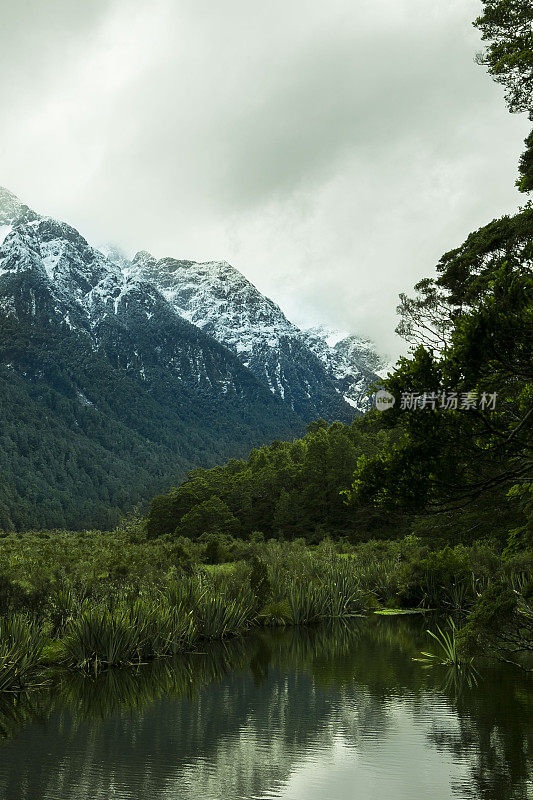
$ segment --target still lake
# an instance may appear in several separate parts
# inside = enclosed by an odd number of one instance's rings
[[[533,680],[516,669],[494,664],[480,666],[480,675],[462,675],[444,667],[427,668],[412,659],[431,647],[423,617],[370,618],[343,625],[268,631],[213,647],[174,663],[161,662],[135,671],[112,671],[96,679],[64,677],[51,689],[20,698],[4,698],[0,707],[0,799],[5,800],[274,800],[445,800],[449,798],[489,800],[525,800],[533,797]]]

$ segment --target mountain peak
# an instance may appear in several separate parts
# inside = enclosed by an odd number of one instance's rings
[[[158,259],[145,249],[137,252],[131,261],[116,247],[106,244],[97,251],[74,229],[64,223],[35,214],[6,188],[0,191],[0,217],[1,275],[6,288],[12,277],[25,273],[46,284],[53,314],[65,321],[71,331],[76,328],[90,334],[93,346],[97,348],[101,326],[112,321],[123,328],[133,310],[148,322],[164,312],[191,324],[235,355],[242,366],[302,418],[351,419],[353,414],[348,405],[360,412],[367,407],[366,389],[376,376],[366,356],[367,343],[345,339],[343,334],[320,328],[305,332],[289,321],[277,304],[263,294],[238,270],[225,260],[200,262],[169,257]],[[27,317],[35,314],[31,292],[16,313]]]
[[[155,257],[147,251],[141,250],[134,255],[131,262],[133,265],[137,265],[141,267],[156,261]]]
[[[0,205],[5,201],[3,200],[8,200],[13,201],[21,205],[21,201],[19,199],[15,194],[5,187],[0,185]]]
[[[0,186],[0,224],[5,225],[12,224],[15,219],[19,216],[22,208],[22,204],[18,198],[14,194],[4,187]]]
[[[120,247],[113,243],[106,243],[102,245],[98,245],[99,252],[102,253],[107,260],[121,269],[126,273],[131,264],[131,263],[127,255]]]
[[[29,207],[21,202],[17,196],[5,187],[0,186],[0,226],[8,226],[12,225],[21,219],[35,219],[37,216]]]

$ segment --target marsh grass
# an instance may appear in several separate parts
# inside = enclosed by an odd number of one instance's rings
[[[192,611],[185,608],[183,601],[175,604],[166,602],[166,598],[162,595],[155,598],[140,598],[135,600],[129,612],[129,623],[140,632],[140,660],[150,660],[154,658],[176,655],[190,648],[195,640],[197,633]]]
[[[143,638],[144,630],[137,627],[133,623],[129,609],[112,610],[102,605],[84,608],[79,616],[71,621],[67,627],[62,643],[65,662],[69,665],[88,671],[96,672],[103,668],[132,664],[140,662],[144,643]]]
[[[293,624],[298,625],[309,625],[324,619],[341,619],[349,617],[361,612],[364,607],[359,581],[349,564],[338,558],[335,562],[329,564],[319,581],[311,585],[301,582],[295,582],[288,588],[288,602]]]
[[[327,592],[321,586],[307,586],[300,584],[296,584],[289,589],[288,600],[292,621],[296,625],[307,625],[315,623],[327,615],[329,597]]]
[[[63,663],[86,672],[96,673],[108,668],[138,665],[158,658],[171,657],[191,650],[199,639],[220,639],[241,634],[250,626],[254,615],[253,606],[248,595],[235,599],[209,592],[198,582],[192,581],[180,590],[175,586],[168,591],[149,594],[130,600],[121,597],[111,606],[101,603],[94,606],[85,605],[77,617],[68,623],[61,641]]]
[[[43,650],[46,639],[41,627],[38,623],[24,614],[16,614],[9,618],[0,618],[0,692],[17,692],[35,685],[39,683],[41,662]]]
[[[351,616],[364,610],[364,604],[359,580],[350,565],[343,561],[339,561],[329,569],[322,579],[322,586],[326,600],[326,617],[334,619],[341,619]]]
[[[253,603],[248,595],[235,599],[229,599],[223,595],[211,594],[204,592],[197,601],[196,612],[199,635],[208,639],[215,639],[238,635],[244,632],[250,625],[255,615]]]
[[[123,602],[112,608],[102,604],[91,607],[84,607],[80,614],[68,624],[62,641],[63,659],[65,663],[87,671],[97,671],[114,666],[124,666],[142,663],[156,658],[175,655],[191,648],[197,633],[192,610],[187,611],[182,602],[175,605],[167,603],[162,595],[154,598],[137,598],[130,605]]]
[[[72,549],[61,531],[46,538],[18,542],[11,538],[0,554],[4,591],[4,611],[12,613],[11,622],[0,622],[0,687],[21,687],[36,679],[41,664],[61,664],[92,674],[114,667],[129,666],[202,649],[201,641],[237,637],[253,627],[308,626],[327,620],[342,620],[384,606],[406,609],[438,608],[447,612],[468,611],[495,577],[524,595],[529,591],[533,570],[531,559],[516,557],[503,563],[486,545],[447,547],[434,552],[415,537],[393,542],[367,542],[352,548],[350,553],[340,553],[329,539],[316,547],[308,547],[303,540],[248,543],[252,558],[208,567],[190,562],[185,570],[176,562],[171,543],[128,542],[125,536],[79,534]],[[432,637],[439,653],[422,655],[426,663],[457,663],[456,631],[452,624],[443,631],[439,627]],[[33,598],[38,595],[44,602],[36,604]]]

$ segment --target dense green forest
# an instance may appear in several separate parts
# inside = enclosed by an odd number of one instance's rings
[[[244,454],[255,444],[305,429],[305,424],[239,363],[231,353],[186,322],[173,317],[130,320],[128,328],[107,321],[99,333],[102,349],[95,350],[86,336],[75,335],[47,307],[47,296],[37,306],[45,306],[42,319],[30,315],[31,326],[26,320],[0,319],[0,530],[24,530],[32,527],[111,528],[132,505],[183,479],[194,465],[218,463],[233,454]],[[220,372],[232,371],[236,391],[220,396],[209,387],[201,388],[186,356],[189,349],[204,355],[214,384]],[[151,380],[144,381],[131,363],[133,350],[142,361]],[[169,361],[178,356],[183,359],[180,377],[168,369]]]
[[[153,500],[148,520],[148,536],[153,537],[172,534],[195,538],[205,534],[225,534],[246,538],[258,531],[266,537],[322,539],[327,531],[348,532],[353,528],[353,509],[349,508],[340,491],[349,489],[358,459],[364,454],[377,455],[386,445],[391,436],[388,432],[359,421],[349,425],[319,421],[310,425],[306,437],[292,442],[277,442],[252,451],[246,460],[232,459],[227,465],[207,470],[194,470],[182,486]],[[379,515],[379,526],[387,523],[383,515]],[[367,520],[364,525],[372,528],[372,520]]]
[[[495,487],[463,509],[444,511],[438,515],[415,513],[401,507],[391,509],[353,496],[354,470],[373,459],[382,459],[401,439],[397,430],[384,426],[382,416],[378,414],[363,420],[356,420],[351,425],[312,423],[305,438],[288,443],[280,442],[254,450],[246,460],[233,459],[225,466],[193,471],[184,484],[168,493],[154,498],[147,521],[148,537],[166,536],[205,540],[207,536],[250,538],[304,539],[315,544],[327,536],[355,543],[372,538],[384,539],[399,538],[413,532],[434,542],[467,543],[484,535],[505,544],[510,529],[522,523],[524,519],[519,503],[509,502],[501,488]]]

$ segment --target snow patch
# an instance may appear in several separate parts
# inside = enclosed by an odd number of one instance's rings
[[[359,407],[359,404],[353,399],[346,395],[344,395],[343,398],[350,406],[356,409],[360,408]]]
[[[63,253],[65,245],[61,239],[55,239],[42,244],[41,249],[41,260],[48,278],[52,281],[54,280],[56,267]]]
[[[79,400],[82,404],[90,407],[94,407],[94,403],[87,398],[81,391],[77,391],[77,396]]]
[[[9,225],[0,225],[0,246],[2,245],[7,237],[11,232],[13,230],[13,226]]]

